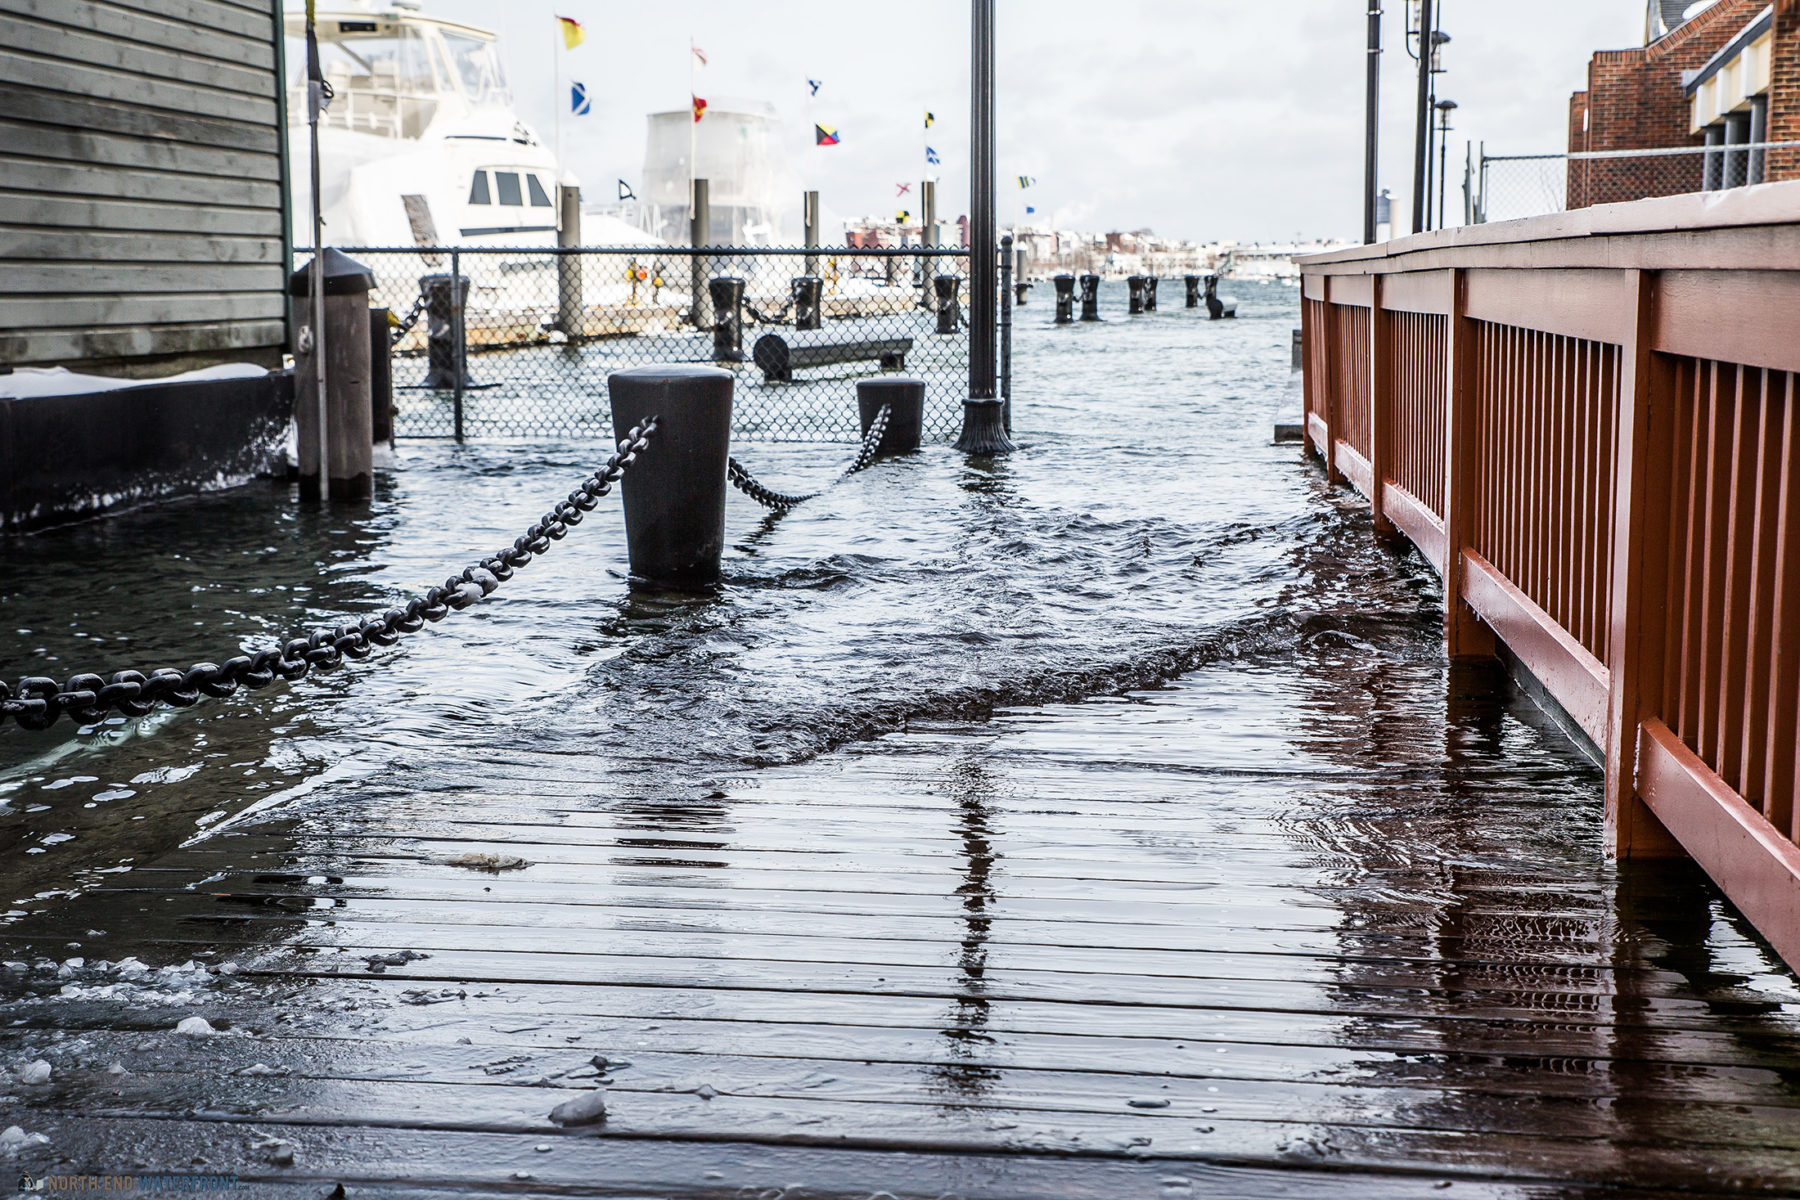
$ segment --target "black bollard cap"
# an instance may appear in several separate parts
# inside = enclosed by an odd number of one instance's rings
[[[374,289],[376,281],[370,268],[335,248],[327,247],[323,253],[324,292],[326,296],[365,294]],[[310,260],[290,277],[288,291],[290,296],[303,297],[311,295],[312,262]]]

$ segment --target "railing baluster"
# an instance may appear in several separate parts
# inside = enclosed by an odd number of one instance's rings
[[[1605,747],[1607,850],[1623,858],[1682,854],[1679,846],[1635,793],[1638,726],[1659,707],[1655,689],[1664,642],[1661,610],[1651,599],[1668,569],[1668,494],[1661,484],[1673,449],[1669,421],[1655,416],[1668,408],[1666,389],[1653,350],[1657,277],[1650,272],[1636,271],[1636,319],[1622,359],[1620,385],[1614,411],[1616,459],[1614,521],[1611,555],[1615,568],[1611,608],[1610,709]]]

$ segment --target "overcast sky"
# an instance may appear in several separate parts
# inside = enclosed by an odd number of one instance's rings
[[[999,0],[998,134],[1003,222],[1019,216],[1017,175],[1037,177],[1028,200],[1064,229],[1152,229],[1169,237],[1262,240],[1360,234],[1365,0]],[[573,16],[590,31],[586,44],[562,56],[564,77],[585,83],[595,98],[591,116],[563,118],[564,158],[590,197],[612,195],[618,177],[637,185],[642,171],[646,112],[687,105],[690,35],[709,56],[696,88],[707,99],[754,98],[774,103],[789,126],[794,168],[821,190],[828,216],[893,215],[898,182],[921,178],[926,107],[939,117],[929,139],[942,158],[939,211],[953,217],[967,208],[969,1],[745,0],[423,0],[430,13],[499,29],[519,113],[548,141],[566,89],[553,85],[554,14]],[[1568,94],[1582,86],[1591,52],[1642,43],[1643,0],[1445,0],[1443,27],[1452,37],[1439,94],[1458,100],[1451,178],[1460,186],[1464,139],[1485,140],[1491,153],[1563,150]],[[1405,0],[1386,0],[1382,143],[1383,183],[1402,198],[1409,194],[1415,66],[1401,45]],[[842,145],[813,150],[805,81],[823,83],[810,117],[840,129]]]

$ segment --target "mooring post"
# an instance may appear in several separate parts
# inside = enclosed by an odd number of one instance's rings
[[[922,381],[906,377],[891,376],[859,382],[856,386],[862,434],[866,437],[883,404],[891,405],[889,420],[878,450],[882,454],[912,453],[919,448],[922,438],[923,411],[926,384]]]
[[[371,431],[373,443],[394,446],[393,419],[394,414],[392,376],[392,312],[384,307],[372,307],[369,311],[369,330],[371,377]]]
[[[715,316],[713,351],[714,361],[735,363],[749,361],[742,347],[742,314],[745,280],[737,277],[719,277],[708,282],[710,299]]]
[[[428,389],[455,389],[462,357],[458,352],[459,300],[466,298],[470,281],[455,273],[420,276],[419,282],[427,325],[427,371],[421,385]]]
[[[318,273],[308,265],[290,276],[289,294],[311,299],[315,273],[322,278],[323,307],[324,403],[319,402],[317,362],[322,340],[315,335],[296,357],[296,421],[302,494],[311,498],[355,499],[369,496],[372,490],[373,412],[369,293],[375,282],[370,269],[334,248],[326,248]]]
[[[1004,405],[997,388],[998,281],[995,132],[995,0],[972,0],[972,95],[970,235],[969,393],[964,403],[964,422],[956,449],[969,454],[986,456],[1009,453],[1014,447],[1005,434]]]
[[[823,281],[815,275],[807,275],[791,280],[791,295],[796,330],[819,330],[822,326],[822,309]]]
[[[1081,320],[1090,322],[1101,320],[1098,310],[1098,298],[1101,279],[1098,274],[1088,273],[1080,276],[1081,292]]]
[[[955,334],[960,323],[960,277],[953,274],[939,274],[934,280],[937,314],[937,333],[942,334]]]
[[[681,590],[708,590],[720,579],[734,378],[731,372],[714,367],[680,364],[632,368],[612,373],[608,383],[615,442],[623,440],[629,430],[652,416],[659,418],[658,430],[620,485],[632,582]]]
[[[1144,312],[1157,312],[1157,292],[1158,280],[1155,274],[1144,276]]]
[[[1141,315],[1144,311],[1144,278],[1140,275],[1132,275],[1127,278],[1128,294],[1128,315]]]
[[[710,273],[708,260],[700,251],[710,243],[710,205],[709,180],[695,179],[692,185],[692,211],[690,215],[690,321],[696,330],[712,329],[714,322],[707,286]]]
[[[1017,306],[1025,306],[1030,285],[1028,280],[1029,256],[1025,250],[1019,248],[1014,255],[1014,298]]]
[[[804,247],[809,251],[816,251],[820,245],[821,222],[819,192],[814,189],[803,192]],[[819,276],[819,256],[815,253],[808,253],[805,257],[805,275],[812,276]]]
[[[1191,310],[1200,306],[1200,279],[1198,275],[1189,274],[1184,276],[1185,292],[1185,307]]]
[[[558,188],[557,267],[558,289],[558,307],[557,328],[568,337],[574,338],[582,334],[585,314],[582,281],[582,259],[578,252],[581,240],[580,187],[564,185]]]
[[[1075,278],[1069,274],[1058,274],[1053,281],[1056,293],[1055,324],[1073,323]]]

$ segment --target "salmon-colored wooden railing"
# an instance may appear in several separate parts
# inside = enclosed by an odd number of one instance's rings
[[[1724,200],[1676,197],[1410,238],[1303,260],[1305,440],[1335,481],[1347,481],[1370,499],[1379,528],[1399,529],[1445,579],[1447,644],[1452,658],[1489,657],[1504,646],[1600,750],[1607,769],[1607,848],[1618,855],[1691,854],[1790,963],[1800,968],[1800,386],[1800,182],[1726,194]]]

